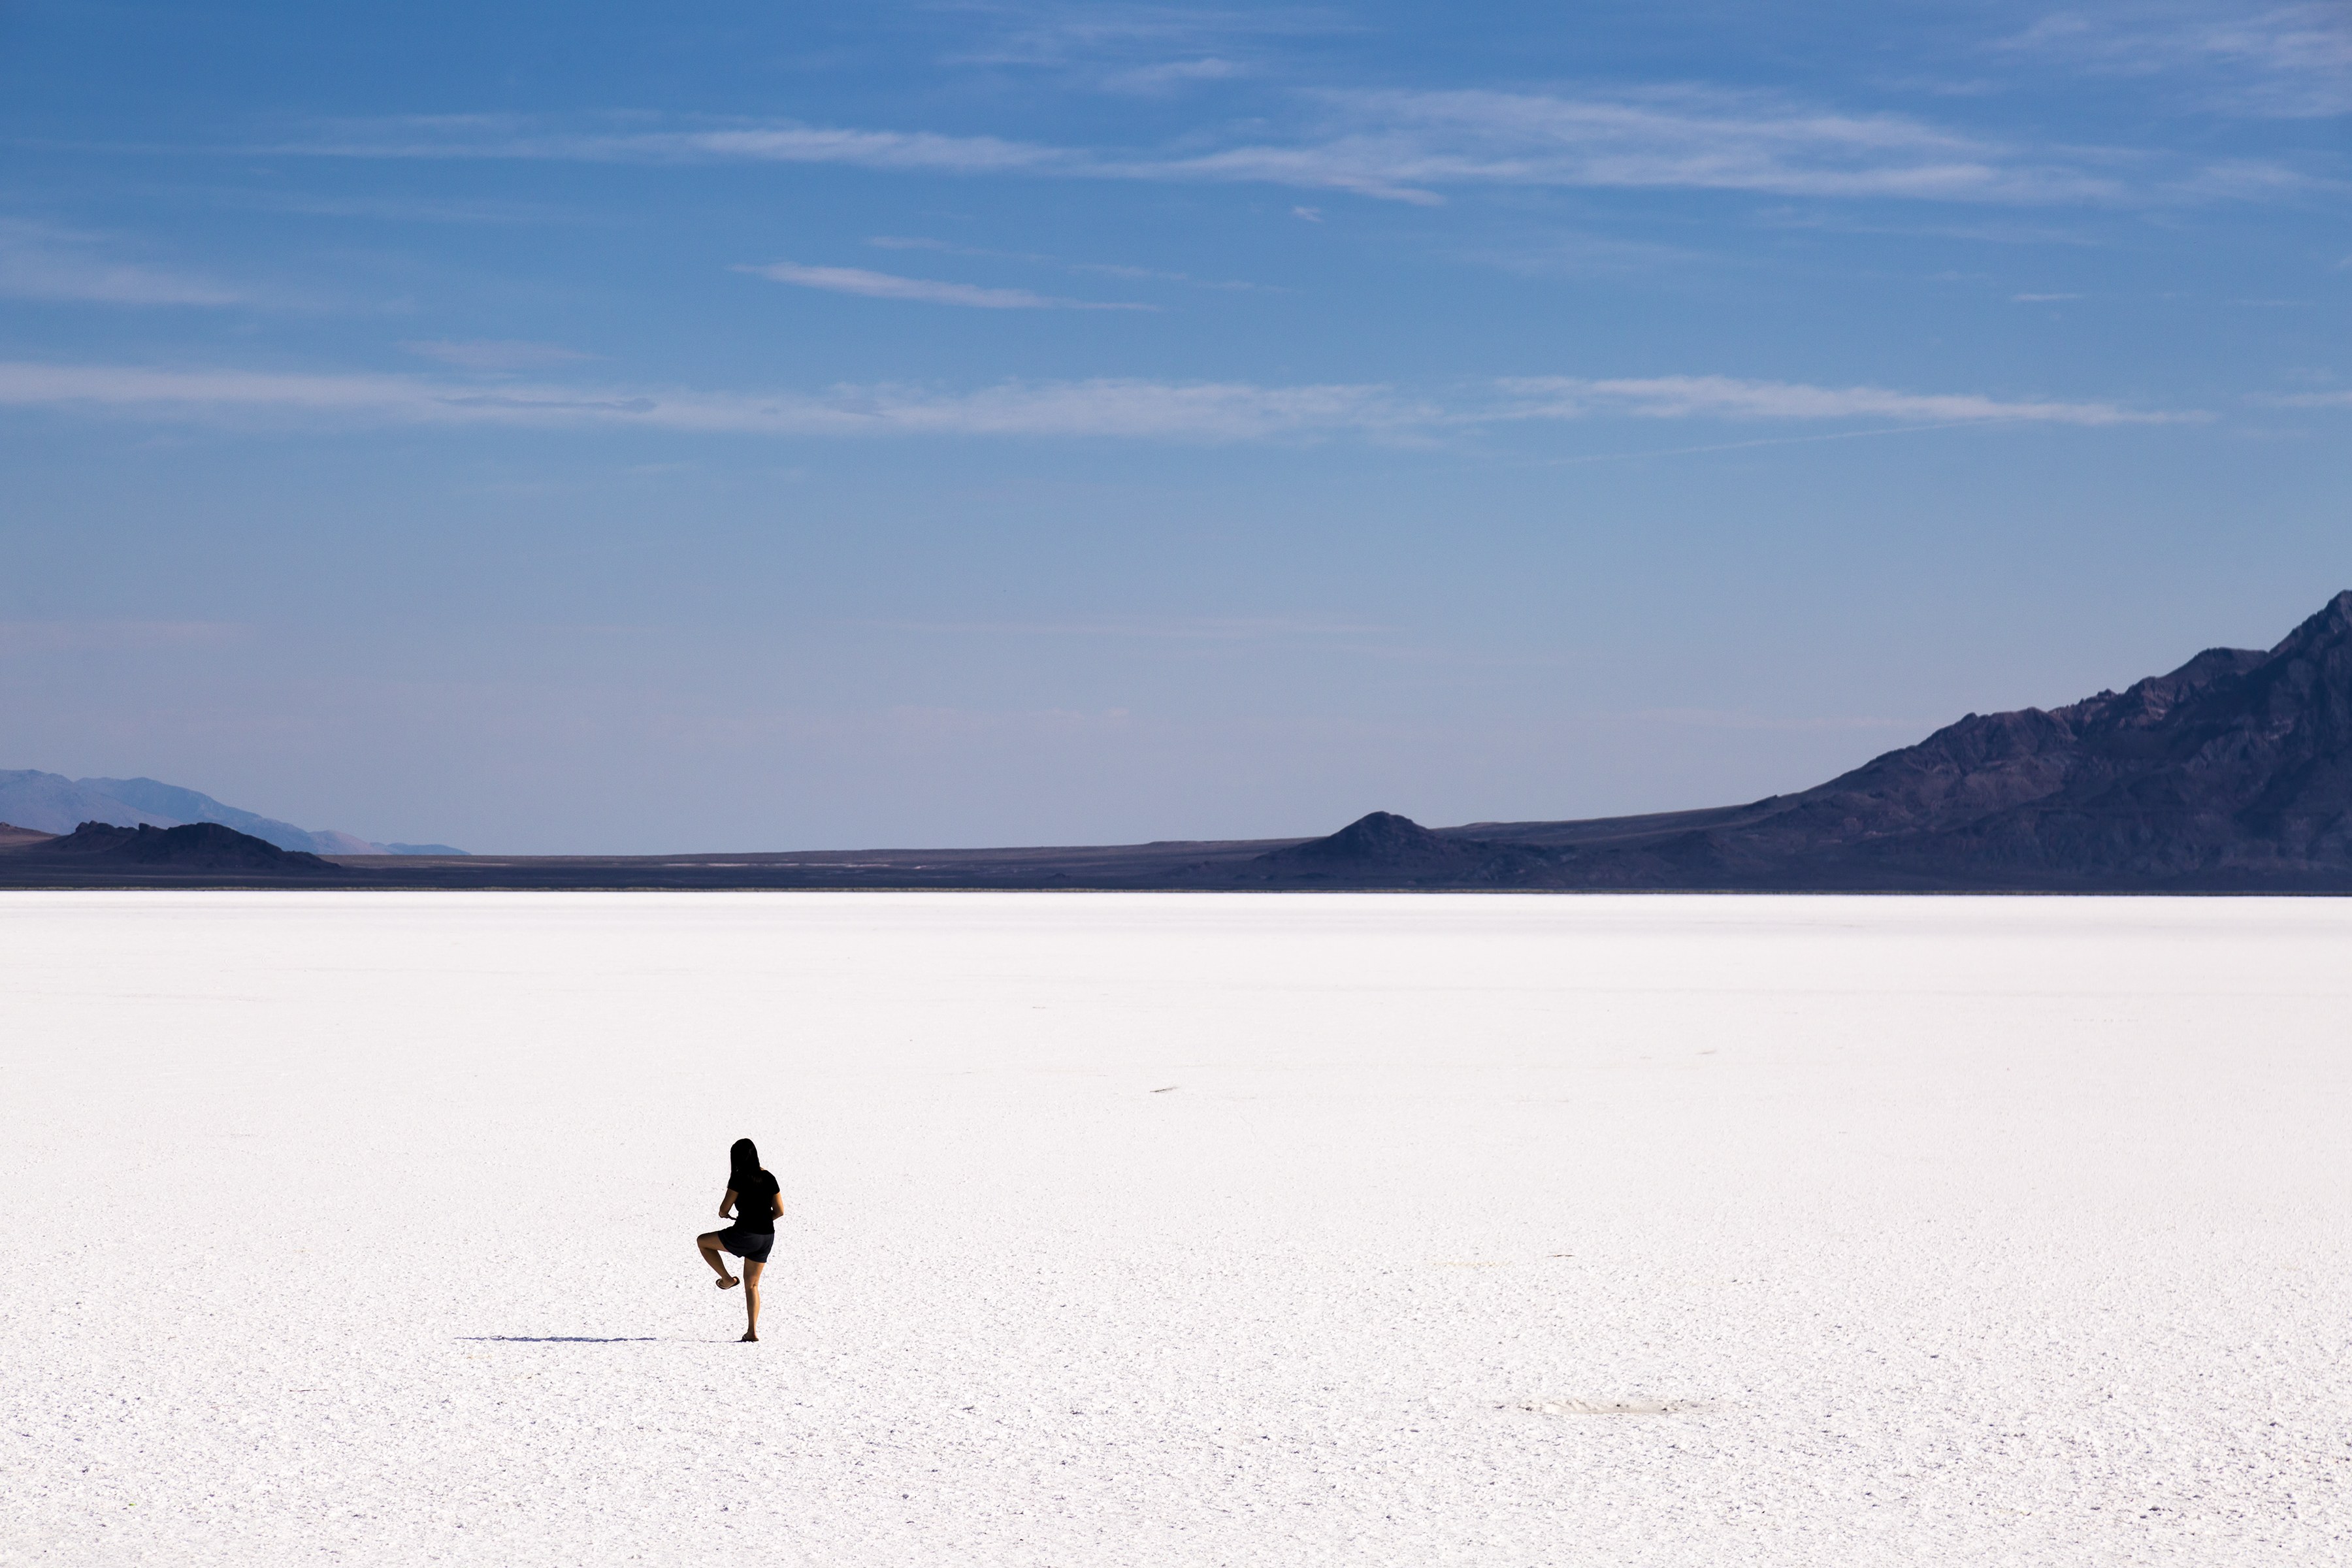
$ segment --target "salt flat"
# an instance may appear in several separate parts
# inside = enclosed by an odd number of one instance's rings
[[[2,894],[1,1562],[69,1564],[1416,1564],[2313,1563],[2352,1554],[2352,902],[2305,900],[1067,895],[123,894]],[[714,1216],[731,1138],[755,1136],[787,1197],[758,1346],[691,1250]]]

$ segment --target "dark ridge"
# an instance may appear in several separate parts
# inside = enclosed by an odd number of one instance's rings
[[[2176,669],[2058,710],[1976,714],[1808,791],[1715,810],[1585,822],[1478,825],[1435,834],[1379,813],[1328,838],[1260,858],[1271,880],[1547,887],[1564,889],[2127,889],[2352,890],[2352,590],[2340,594],[2269,651],[2209,647]]]
[[[1542,885],[1554,857],[1517,846],[1436,833],[1402,816],[1376,810],[1330,836],[1259,854],[1233,873],[1237,879],[1276,885],[1323,883],[1367,887],[1478,886],[1516,887]]]
[[[1457,864],[1475,856],[1484,846],[1468,840],[1445,838],[1399,815],[1375,810],[1332,835],[1259,858],[1265,862],[1339,866],[1424,862]]]
[[[262,839],[216,823],[194,823],[163,829],[145,824],[133,828],[86,820],[69,836],[52,837],[18,852],[20,857],[55,862],[94,862],[185,871],[257,871],[278,874],[334,874],[341,868],[312,853],[285,850]]]

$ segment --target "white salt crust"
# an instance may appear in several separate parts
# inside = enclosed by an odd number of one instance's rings
[[[0,1563],[70,1565],[544,1564],[2336,1564],[2352,1559],[2352,902],[2278,900],[975,895],[1,894]],[[690,1247],[713,1225],[729,1140],[755,1135],[787,1198],[758,1345]]]

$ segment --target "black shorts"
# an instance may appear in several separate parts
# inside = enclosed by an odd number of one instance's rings
[[[748,1261],[767,1262],[776,1235],[772,1229],[757,1231],[747,1230],[739,1224],[717,1234],[718,1244],[726,1251]]]

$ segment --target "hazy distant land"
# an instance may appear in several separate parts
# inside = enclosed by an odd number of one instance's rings
[[[30,770],[0,770],[0,828],[67,836],[84,821],[133,827],[143,825],[164,827],[215,822],[287,851],[340,855],[421,854],[460,857],[467,852],[444,844],[377,843],[337,829],[309,829],[226,805],[201,792],[144,777],[130,779],[95,777],[77,779]]]
[[[211,798],[143,780],[83,780],[123,798],[211,808],[205,823],[134,831],[95,825],[50,837],[0,831],[0,887],[219,885],[454,889],[883,889],[2122,891],[2352,891],[2352,591],[2345,591],[2270,650],[2209,648],[2173,671],[2056,710],[1973,715],[1812,789],[1734,806],[1603,819],[1475,824],[1435,830],[1377,811],[1323,838],[1151,842],[1127,846],[730,852],[644,857],[477,857],[435,846],[366,846],[367,854],[289,826],[267,845]]]

